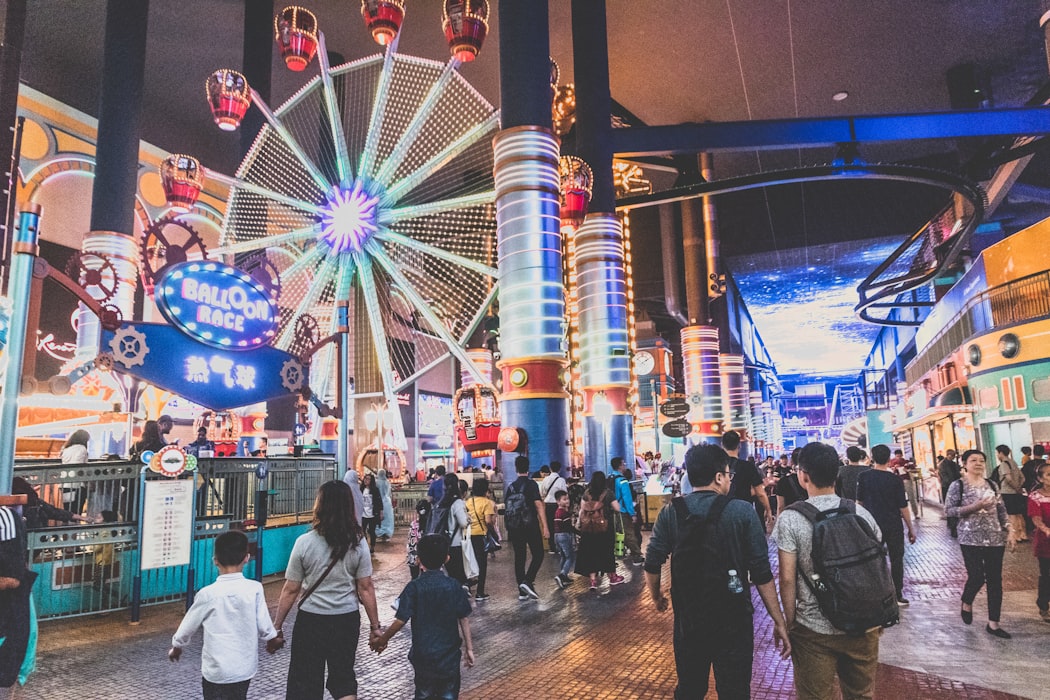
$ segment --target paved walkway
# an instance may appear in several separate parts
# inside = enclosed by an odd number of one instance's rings
[[[671,644],[671,613],[656,614],[644,589],[644,575],[639,567],[620,567],[628,582],[590,595],[580,582],[562,592],[553,583],[554,564],[548,556],[539,582],[540,602],[518,603],[514,586],[510,551],[503,551],[489,567],[491,600],[476,607],[472,620],[479,664],[464,671],[462,697],[508,700],[671,698],[675,682]],[[948,536],[939,512],[929,506],[919,528],[919,542],[906,554],[906,593],[913,605],[905,610],[901,624],[883,633],[876,698],[916,700],[1050,698],[1042,679],[1042,661],[1050,657],[1050,625],[1038,619],[1034,605],[1036,565],[1027,544],[1006,558],[1005,577],[1007,592],[1002,623],[1015,637],[1009,642],[988,636],[980,622],[985,609],[983,593],[977,597],[974,625],[966,628],[958,617],[958,597],[965,575],[957,545]],[[39,668],[19,698],[124,700],[200,698],[199,637],[176,666],[164,656],[182,611],[180,604],[144,608],[142,625],[130,626],[122,614],[42,623]],[[362,640],[357,664],[361,700],[404,700],[412,696],[412,670],[406,659],[410,633],[402,630],[382,656],[373,655]],[[791,664],[780,660],[771,645],[771,621],[761,612],[756,613],[756,651],[751,697],[763,700],[793,697]],[[390,603],[408,578],[401,539],[379,547],[375,579],[383,622],[393,619]],[[286,649],[272,657],[262,654],[259,673],[251,685],[250,699],[282,699],[288,658]],[[267,594],[274,608],[280,580],[267,583]]]

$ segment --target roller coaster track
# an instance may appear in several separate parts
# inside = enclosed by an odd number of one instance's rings
[[[841,180],[885,180],[906,182],[943,189],[948,197],[947,205],[924,226],[910,236],[857,287],[860,301],[854,311],[861,319],[881,325],[912,326],[920,324],[922,319],[893,317],[891,310],[933,305],[929,302],[901,298],[905,293],[922,287],[943,273],[956,259],[985,215],[988,199],[981,186],[955,173],[917,166],[894,164],[838,163],[774,171],[700,183],[650,194],[617,199],[617,209],[624,210],[696,198],[788,184]],[[917,245],[916,251],[904,272],[890,272]]]

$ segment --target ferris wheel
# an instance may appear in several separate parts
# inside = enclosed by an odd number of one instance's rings
[[[316,32],[319,73],[278,109],[273,110],[233,71],[219,71],[208,80],[217,84],[218,103],[208,85],[216,120],[223,127],[217,107],[224,92],[235,97],[238,90],[263,113],[267,121],[233,178],[224,178],[231,187],[219,248],[209,252],[239,263],[263,253],[280,278],[281,292],[277,348],[288,349],[300,341],[303,327],[335,333],[337,322],[336,305],[349,305],[352,396],[382,396],[390,408],[397,405],[396,395],[451,353],[469,371],[479,374],[463,348],[495,299],[497,274],[492,139],[498,128],[498,112],[457,71],[462,56],[457,53],[446,63],[397,54],[397,40],[387,37],[385,53],[334,67],[328,64],[323,34]],[[310,383],[319,396],[330,394],[334,384],[334,354],[330,345],[313,359]],[[405,441],[399,410],[392,410],[394,441]]]

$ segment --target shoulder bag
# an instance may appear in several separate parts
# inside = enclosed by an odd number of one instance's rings
[[[333,554],[333,557],[324,571],[318,579],[314,582],[300,599],[297,604],[297,608],[301,609],[306,600],[312,595],[332,570],[337,562],[346,555],[346,550],[340,555]]]

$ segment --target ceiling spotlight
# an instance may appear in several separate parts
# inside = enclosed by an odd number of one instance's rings
[[[839,91],[834,93],[832,97],[833,101],[840,102],[846,100],[849,96],[849,91]]]

